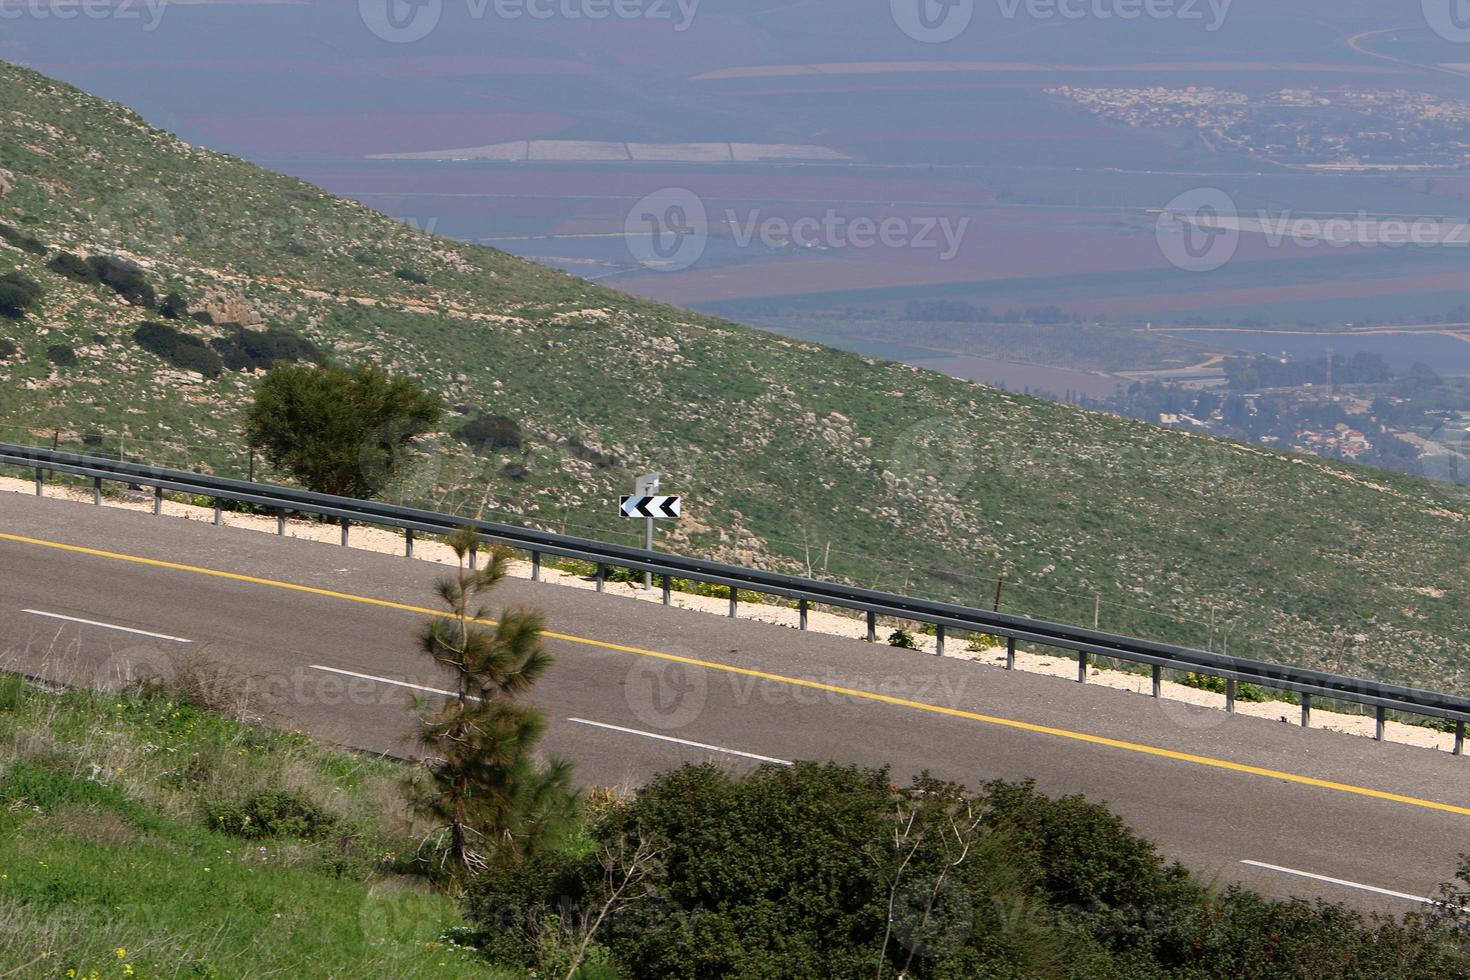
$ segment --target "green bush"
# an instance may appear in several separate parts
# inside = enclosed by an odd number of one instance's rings
[[[1189,672],[1179,682],[1193,688],[1223,694],[1226,690],[1226,679],[1215,675]],[[1265,688],[1247,683],[1237,683],[1236,688],[1236,700],[1248,702],[1263,702],[1269,700],[1269,696]]]
[[[166,319],[175,320],[187,317],[189,313],[186,300],[176,291],[172,291],[166,295],[159,308],[160,314]]]
[[[888,644],[893,647],[912,650],[918,649],[917,640],[909,630],[902,628],[897,628],[891,632],[888,638]]]
[[[134,264],[113,256],[97,255],[85,259],[86,263],[100,282],[112,289],[126,301],[134,306],[151,307],[156,303],[156,294],[142,270]]]
[[[1342,905],[1272,900],[1233,886],[1216,892],[1169,862],[1104,806],[1076,797],[1049,799],[1027,783],[990,782],[978,795],[923,775],[903,790],[892,785],[887,771],[800,763],[736,776],[711,765],[688,766],[655,778],[627,805],[611,808],[588,824],[593,846],[495,869],[470,885],[466,906],[487,956],[543,973],[568,974],[575,926],[608,906],[610,881],[630,880],[624,892],[638,899],[618,905],[591,938],[607,975],[646,978],[739,976],[820,978],[878,975],[924,978],[1068,976],[1109,978],[1230,977],[1253,980],[1283,977],[1409,978],[1470,975],[1470,938],[1453,915],[1369,921]],[[640,845],[656,858],[635,864]]]
[[[5,338],[0,338],[0,361],[7,360],[15,356],[19,353],[19,349],[17,345]]]
[[[211,828],[236,836],[248,838],[285,837],[320,839],[334,828],[338,817],[299,793],[280,790],[266,790],[254,793],[240,801],[213,801],[205,804],[205,821]]]
[[[56,344],[48,346],[46,353],[48,360],[57,365],[63,367],[73,366],[78,362],[78,358],[73,347],[67,344]]]
[[[202,340],[163,323],[148,321],[140,325],[134,332],[133,337],[141,347],[180,370],[193,371],[211,378],[218,377],[223,371],[224,363],[220,356]]]
[[[262,330],[249,330],[237,324],[231,324],[229,334],[210,340],[210,345],[221,357],[226,368],[233,370],[266,370],[280,363],[294,363],[304,361],[320,364],[324,358],[320,349],[314,344],[295,333],[273,327]]]
[[[0,238],[24,251],[37,255],[45,255],[48,250],[47,246],[37,238],[8,224],[0,223]]]
[[[519,425],[511,418],[501,415],[488,415],[481,413],[470,419],[454,430],[453,434],[477,451],[518,450],[522,448],[524,438]]]
[[[428,280],[426,276],[416,271],[406,268],[399,268],[393,273],[396,277],[409,282],[421,285],[427,284]]]
[[[995,635],[983,633],[974,633],[969,636],[966,643],[966,650],[973,653],[982,653],[998,647],[1003,648],[1007,645],[1005,638]]]
[[[84,258],[73,253],[61,251],[46,265],[50,270],[73,280],[88,284],[96,284],[100,281],[96,273]]]
[[[21,272],[11,272],[0,277],[0,315],[18,319],[24,316],[26,312],[42,299],[45,290],[35,281]]]

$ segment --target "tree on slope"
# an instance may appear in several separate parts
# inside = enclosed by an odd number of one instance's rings
[[[285,470],[311,491],[368,499],[382,492],[385,482],[405,467],[407,446],[437,425],[444,412],[439,399],[408,378],[390,376],[375,364],[349,368],[330,363],[321,365],[284,365],[269,371],[259,383],[247,420],[247,436],[251,447],[260,450],[271,464]]]

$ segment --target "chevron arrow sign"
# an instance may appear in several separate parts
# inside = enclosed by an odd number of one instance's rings
[[[620,515],[627,518],[671,519],[681,517],[681,498],[677,496],[637,496],[625,495],[620,498]]]

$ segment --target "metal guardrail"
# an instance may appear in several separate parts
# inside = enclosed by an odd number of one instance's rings
[[[1199,673],[1224,679],[1227,710],[1233,711],[1238,682],[1292,692],[1299,696],[1302,725],[1309,725],[1313,697],[1357,703],[1375,708],[1377,738],[1382,741],[1387,710],[1454,721],[1454,754],[1463,756],[1466,722],[1470,720],[1470,698],[1242,658],[942,602],[914,598],[855,587],[434,512],[40,448],[0,443],[0,463],[34,470],[37,496],[43,494],[47,471],[93,478],[94,502],[101,504],[104,480],[154,488],[154,513],[159,515],[165,491],[214,498],[216,524],[221,523],[221,500],[257,505],[276,512],[278,533],[284,534],[286,514],[295,512],[334,519],[342,526],[342,545],[347,545],[352,523],[403,529],[406,552],[411,557],[416,533],[447,534],[469,524],[489,543],[505,543],[530,554],[533,578],[539,579],[543,554],[595,563],[598,589],[602,590],[608,567],[661,575],[664,604],[670,603],[671,579],[686,579],[730,588],[730,616],[736,615],[739,590],[796,600],[803,630],[811,603],[854,609],[867,615],[867,640],[875,641],[877,616],[934,625],[938,654],[943,655],[946,630],[989,634],[1007,639],[1007,668],[1013,668],[1017,640],[1076,653],[1079,682],[1085,682],[1091,656],[1099,656],[1151,667],[1154,697],[1160,697],[1163,670]]]

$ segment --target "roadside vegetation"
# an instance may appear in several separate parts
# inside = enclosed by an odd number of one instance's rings
[[[209,977],[330,976],[440,978],[495,974],[474,953],[455,944],[467,924],[453,898],[435,890],[414,865],[415,839],[422,829],[402,802],[403,764],[332,749],[300,736],[242,723],[199,705],[201,690],[138,689],[119,695],[35,687],[10,674],[0,679],[0,977]]]
[[[189,679],[115,695],[39,688],[12,675],[0,680],[0,976],[186,977],[333,976],[376,977],[970,977],[1409,978],[1470,976],[1470,865],[1442,908],[1402,922],[1366,919],[1340,906],[1271,900],[1243,890],[1213,888],[1166,861],[1104,807],[1076,797],[1050,800],[1025,783],[990,783],[973,792],[923,777],[901,788],[884,772],[810,763],[734,776],[710,766],[689,766],[663,774],[636,792],[590,791],[565,835],[529,851],[485,849],[487,864],[471,873],[441,874],[420,852],[441,821],[420,814],[403,788],[424,775],[420,766],[338,750],[204,708],[212,686]]]

